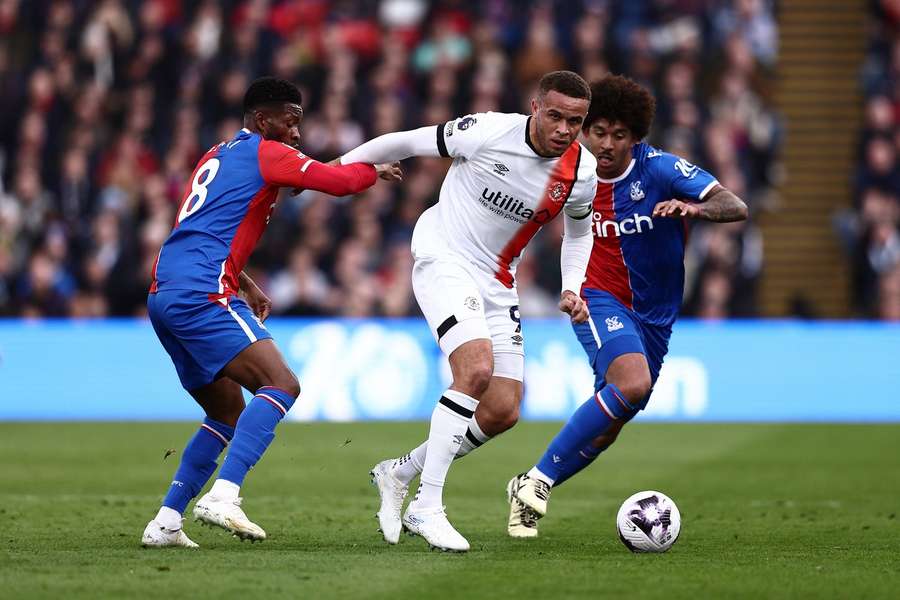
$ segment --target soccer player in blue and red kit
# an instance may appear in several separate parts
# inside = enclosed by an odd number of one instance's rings
[[[578,473],[614,442],[622,427],[646,406],[668,348],[671,329],[681,306],[684,282],[684,251],[687,238],[686,219],[728,222],[747,219],[747,205],[705,171],[686,160],[640,142],[650,129],[656,104],[648,90],[622,76],[609,76],[591,85],[592,100],[583,128],[585,144],[597,158],[599,183],[593,205],[593,248],[581,294],[589,306],[589,321],[572,325],[588,356],[595,375],[594,395],[578,408],[531,471],[512,478],[507,489],[510,505],[509,534],[514,537],[537,537],[537,520],[546,514],[551,488]]]
[[[146,526],[141,544],[153,547],[170,546],[197,547],[182,530],[183,512],[215,471],[220,452],[231,443],[222,468],[210,491],[195,504],[194,515],[200,521],[226,529],[242,539],[264,540],[266,531],[248,519],[240,506],[239,489],[249,469],[255,465],[274,438],[274,429],[299,396],[300,386],[263,324],[271,302],[242,270],[268,223],[281,187],[312,189],[339,196],[357,193],[373,185],[378,175],[385,179],[400,179],[399,166],[355,163],[336,167],[317,162],[296,149],[302,116],[301,93],[291,82],[264,77],[251,83],[244,98],[244,127],[231,140],[215,145],[200,160],[182,200],[173,230],[162,247],[153,270],[153,280],[148,298],[148,313],[154,329],[174,364],[182,385],[208,415],[183,451],[182,459],[157,516]],[[245,407],[242,387],[255,395]]]

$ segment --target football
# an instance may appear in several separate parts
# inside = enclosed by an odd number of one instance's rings
[[[633,552],[640,553],[648,552],[659,553],[668,551],[680,536],[681,518],[679,510],[671,498],[657,491],[643,491],[630,496],[622,505],[617,514],[617,528],[620,539],[627,548]]]

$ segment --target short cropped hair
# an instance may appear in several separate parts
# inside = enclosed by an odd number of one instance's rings
[[[625,125],[638,140],[645,138],[649,132],[655,113],[656,101],[648,90],[631,79],[618,75],[608,75],[602,79],[594,82],[590,86],[592,97],[591,103],[583,125],[585,131],[597,120],[604,119],[612,123],[618,121]]]
[[[540,79],[539,86],[539,97],[542,98],[550,91],[555,91],[569,97],[576,98],[591,99],[591,91],[589,85],[581,76],[574,72],[570,71],[561,70],[547,73]]]
[[[302,104],[302,95],[296,85],[286,80],[273,77],[262,77],[252,82],[245,94],[243,103],[244,115],[264,105],[280,103]]]

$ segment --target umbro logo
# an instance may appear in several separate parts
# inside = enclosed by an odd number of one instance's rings
[[[552,454],[552,459],[555,464],[562,462],[562,458],[559,456],[555,454],[553,456]]]
[[[463,441],[464,436],[462,435],[453,435],[454,443],[461,445]]]
[[[624,324],[620,322],[618,316],[613,316],[605,319],[607,327],[609,333],[623,328]]]
[[[501,163],[494,163],[493,167],[493,171],[499,175],[504,176],[509,172],[509,168],[505,165]]]

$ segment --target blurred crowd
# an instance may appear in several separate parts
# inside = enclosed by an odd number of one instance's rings
[[[326,161],[379,134],[442,122],[465,113],[487,111],[528,112],[538,78],[547,71],[569,67],[591,80],[610,72],[625,73],[654,90],[659,110],[649,141],[706,168],[756,210],[765,205],[777,175],[781,127],[769,99],[779,43],[772,5],[766,0],[558,0],[554,1],[296,0],[0,0],[0,315],[87,317],[142,314],[153,260],[170,229],[187,180],[203,151],[241,128],[241,102],[246,86],[256,77],[268,73],[298,82],[304,93],[303,149],[313,157]],[[437,200],[446,160],[407,160],[403,185],[380,183],[361,196],[337,199],[307,191],[293,197],[286,190],[248,270],[273,299],[275,315],[401,316],[418,314],[411,288],[409,238],[418,215]],[[762,266],[762,242],[752,218],[746,223],[693,227],[687,258],[686,313],[708,318],[756,314],[756,285]],[[873,86],[869,114],[873,132],[866,144],[863,215],[892,203],[896,223],[896,196],[887,197],[884,179],[896,176],[897,102],[900,45],[878,47],[882,77],[894,87]],[[518,273],[523,315],[555,315],[559,284],[560,221],[549,226],[526,252]],[[874,269],[897,277],[897,232],[866,232]]]
[[[864,126],[862,130],[854,188],[854,209],[840,215],[837,221],[838,229],[853,259],[855,308],[860,315],[890,320],[900,320],[900,159],[900,21],[900,3],[895,0],[872,0],[868,51],[862,73],[862,85],[865,97]]]

